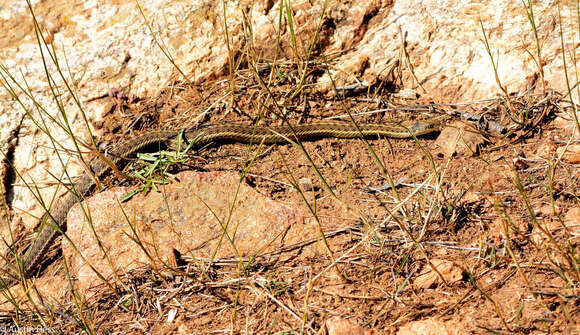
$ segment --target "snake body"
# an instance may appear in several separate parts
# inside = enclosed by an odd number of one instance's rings
[[[111,146],[101,155],[106,157],[108,162],[97,157],[91,161],[89,165],[91,173],[84,172],[70,187],[69,192],[57,201],[56,206],[45,213],[40,220],[40,232],[37,237],[32,243],[18,258],[18,266],[6,264],[2,271],[10,276],[1,278],[0,283],[8,284],[19,278],[21,274],[25,276],[30,276],[40,263],[57,236],[66,229],[66,217],[70,208],[91,192],[95,185],[95,180],[103,176],[110,171],[112,165],[122,168],[123,164],[134,155],[148,148],[155,149],[176,149],[180,130],[162,130],[148,132],[117,143]],[[251,125],[229,124],[216,124],[182,130],[185,140],[194,140],[196,146],[213,143],[234,142],[276,144],[287,143],[291,141],[311,139],[326,137],[343,138],[354,138],[376,136],[382,136],[392,138],[408,138],[425,135],[439,130],[439,124],[435,122],[420,121],[406,125],[393,123],[381,124],[362,124],[356,125],[350,122],[330,121],[323,121],[292,126],[264,127],[258,127]]]

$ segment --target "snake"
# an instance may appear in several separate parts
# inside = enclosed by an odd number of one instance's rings
[[[163,130],[149,131],[112,144],[90,161],[89,168],[68,187],[68,192],[59,198],[53,209],[47,209],[39,220],[39,233],[28,248],[16,256],[14,264],[7,263],[2,267],[3,273],[9,275],[0,277],[0,285],[5,287],[19,279],[31,276],[40,264],[57,237],[66,230],[66,218],[69,210],[74,204],[83,200],[95,187],[98,180],[113,169],[121,169],[135,155],[146,150],[176,149],[181,141],[194,141],[195,147],[232,142],[274,144],[282,144],[302,140],[310,140],[327,137],[336,138],[367,138],[372,136],[405,139],[426,135],[440,130],[440,124],[436,121],[417,121],[409,123],[360,123],[328,120],[295,125],[271,126],[261,126],[242,124],[211,124],[178,130]]]

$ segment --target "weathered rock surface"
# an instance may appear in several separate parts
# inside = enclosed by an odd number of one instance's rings
[[[463,278],[463,269],[456,264],[452,262],[440,259],[432,259],[431,263],[433,267],[426,265],[416,278],[414,283],[418,288],[425,289],[431,288],[441,283],[441,274],[447,285],[451,285],[459,281]]]
[[[468,331],[454,321],[445,321],[435,317],[427,318],[421,320],[413,321],[406,324],[399,329],[396,334],[399,335],[451,335],[468,334]]]
[[[561,156],[563,160],[569,163],[574,164],[580,164],[580,145],[576,144],[565,146],[564,146],[557,149],[556,151],[559,157],[560,156]]]
[[[327,335],[369,335],[376,333],[372,330],[361,326],[354,320],[341,318],[341,317],[334,316],[328,319],[325,324],[327,331]]]
[[[316,237],[318,233],[317,227],[302,211],[263,196],[243,182],[237,173],[221,172],[198,173],[188,171],[177,174],[179,182],[175,182],[145,196],[137,195],[122,205],[119,199],[129,193],[130,188],[120,187],[105,191],[90,198],[86,203],[86,212],[91,217],[92,228],[81,206],[77,204],[69,213],[67,235],[82,256],[81,258],[69,242],[63,239],[63,253],[71,265],[73,275],[77,277],[79,286],[84,291],[99,284],[98,276],[88,263],[105,278],[111,279],[114,271],[121,274],[143,265],[162,271],[168,270],[164,264],[174,266],[175,250],[181,255],[209,260],[213,258],[258,256],[309,238]]]
[[[472,156],[477,155],[481,146],[486,142],[486,138],[476,130],[462,122],[458,121],[453,124],[449,125],[442,129],[441,133],[437,138],[436,143],[439,147],[438,154],[444,157],[449,158],[457,154]]]

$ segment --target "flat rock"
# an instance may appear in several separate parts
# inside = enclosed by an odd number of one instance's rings
[[[486,140],[484,136],[468,125],[462,122],[457,121],[443,128],[435,143],[439,146],[439,155],[447,158],[456,155],[477,155],[480,147],[484,144]]]
[[[446,260],[438,259],[431,259],[432,267],[428,265],[424,267],[423,271],[418,275],[414,282],[414,283],[418,288],[427,289],[432,287],[436,285],[440,282],[440,278],[439,274],[441,274],[449,286],[450,285],[461,280],[463,277],[463,271],[461,267],[454,263]],[[433,266],[436,270],[440,273],[438,273],[433,270]]]
[[[576,123],[576,119],[571,111],[568,113],[563,113],[554,119],[553,124],[556,128],[563,130],[566,137],[570,137],[574,140],[580,139],[580,131]],[[578,112],[576,117],[580,119],[580,112]]]
[[[436,317],[419,320],[410,322],[406,324],[399,329],[396,334],[399,335],[434,335],[469,334],[469,332],[463,329],[461,325],[456,322],[452,321],[443,321]]]
[[[174,264],[176,250],[180,255],[206,259],[226,257],[242,257],[263,254],[318,235],[317,228],[302,211],[263,196],[242,181],[237,173],[225,172],[211,172],[203,173],[187,171],[177,174],[178,182],[173,182],[158,191],[144,196],[140,194],[123,204],[118,200],[130,192],[131,188],[123,187],[111,189],[96,195],[84,202],[91,219],[92,227],[88,224],[80,204],[75,205],[69,213],[67,234],[82,256],[82,259],[68,241],[63,239],[63,252],[72,269],[71,273],[76,274],[79,286],[83,291],[102,283],[95,271],[108,279],[112,278],[113,270],[120,274],[145,265],[161,270],[167,269],[163,264]]]
[[[541,228],[535,225],[531,236],[532,241],[540,246],[543,243],[551,243],[551,238],[546,234],[548,233],[555,238],[562,236],[566,238],[570,238],[570,242],[575,243],[579,242],[580,230],[580,207],[573,207],[566,212],[563,223],[558,220],[546,220],[540,221]]]
[[[560,156],[561,156],[563,160],[571,164],[579,164],[580,162],[580,145],[578,144],[572,144],[574,145],[570,145],[558,148],[556,151],[559,157]]]
[[[15,312],[15,307],[11,299],[17,304],[20,310],[38,311],[37,308],[42,312],[49,312],[42,309],[47,306],[55,306],[61,304],[65,299],[69,298],[69,284],[59,275],[46,275],[28,282],[29,287],[25,289],[21,284],[10,287],[10,296],[4,293],[0,299],[0,312]]]
[[[327,331],[327,335],[367,335],[376,334],[373,330],[360,326],[355,320],[342,318],[337,316],[335,316],[328,319],[325,324]]]
[[[565,221],[566,225],[572,225],[576,227],[576,229],[580,228],[580,207],[576,207],[569,209],[565,217]]]

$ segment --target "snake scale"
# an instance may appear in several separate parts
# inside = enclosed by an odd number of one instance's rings
[[[102,177],[111,170],[111,164],[121,169],[123,164],[137,153],[141,152],[148,148],[153,149],[175,149],[181,130],[162,130],[148,132],[119,142],[110,146],[102,155],[107,158],[108,162],[97,157],[92,160],[89,165],[91,173],[84,172],[71,186],[68,193],[61,197],[54,208],[46,212],[40,219],[40,231],[37,237],[27,249],[17,257],[19,262],[15,264],[6,264],[3,268],[0,284],[5,287],[19,278],[30,276],[40,263],[57,236],[66,229],[66,216],[71,207],[91,192],[95,185],[95,180]],[[251,125],[229,124],[214,124],[182,130],[185,141],[196,139],[195,146],[233,142],[275,144],[286,143],[290,141],[312,139],[325,137],[344,138],[353,138],[375,136],[382,136],[392,138],[408,138],[429,134],[439,130],[439,122],[419,121],[406,125],[394,123],[376,124],[371,123],[355,125],[349,122],[333,121],[322,121],[292,126],[258,127]]]

